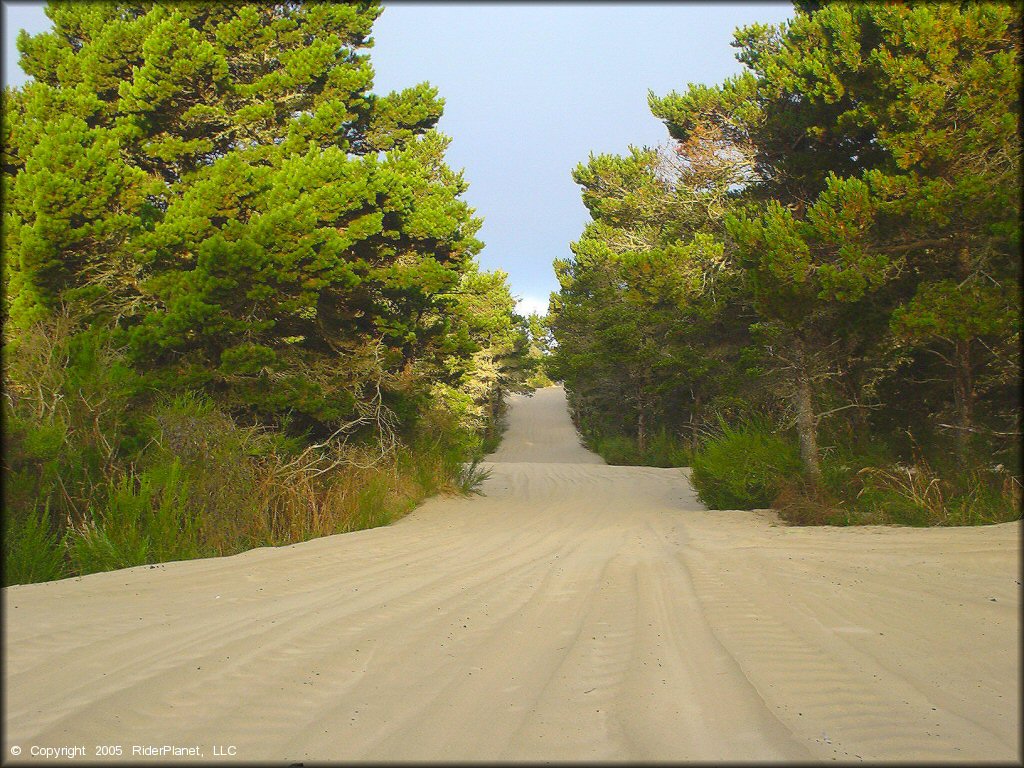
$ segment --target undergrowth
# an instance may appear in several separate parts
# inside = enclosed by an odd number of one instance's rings
[[[682,467],[690,465],[691,455],[689,448],[676,436],[666,430],[662,429],[650,436],[641,451],[638,440],[634,437],[618,434],[603,435],[598,433],[588,435],[585,439],[587,447],[599,455],[610,465],[669,467]]]
[[[284,545],[333,534],[386,525],[408,513],[427,497],[439,493],[466,494],[477,492],[488,473],[479,466],[484,440],[443,409],[428,411],[404,440],[385,446],[375,440],[315,444],[266,427],[240,424],[206,395],[189,392],[149,399],[141,395],[137,380],[109,335],[89,332],[72,336],[65,329],[49,327],[23,333],[16,356],[9,353],[4,402],[4,585],[30,583],[159,562],[235,554],[255,547]]]
[[[767,419],[749,418],[732,426],[722,423],[714,433],[705,436],[693,460],[692,480],[702,502],[712,509],[748,509],[773,507],[784,521],[796,525],[852,525],[955,526],[991,524],[1021,519],[1021,478],[1001,465],[987,466],[978,459],[961,466],[948,461],[939,469],[919,446],[914,446],[910,460],[901,460],[895,449],[879,441],[855,447],[839,444],[822,449],[821,480],[815,484],[802,475],[796,440],[774,429]]]
[[[782,520],[801,525],[899,525],[916,527],[982,525],[1013,521],[1021,518],[1021,482],[1018,476],[999,465],[987,467],[981,464],[938,472],[920,453],[910,463],[896,460],[877,461],[877,456],[860,456],[847,452],[823,461],[823,482],[817,487],[799,478],[786,480],[774,502]]]

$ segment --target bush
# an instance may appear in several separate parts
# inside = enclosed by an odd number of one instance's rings
[[[702,502],[712,509],[743,509],[764,508],[770,506],[780,492],[783,479],[799,475],[801,467],[798,450],[794,444],[774,432],[767,420],[751,419],[732,427],[721,422],[719,434],[706,438],[693,458],[691,479]]]
[[[8,512],[4,540],[3,577],[5,586],[60,579],[66,575],[66,569],[63,537],[53,532],[50,525],[49,504],[40,511],[35,507],[23,520],[18,520]]]
[[[170,466],[151,469],[138,476],[126,475],[109,487],[107,501],[102,509],[95,510],[71,532],[70,547],[72,563],[79,573],[92,573],[145,564],[194,558],[200,555],[197,520],[190,515],[185,503],[186,495],[179,463],[175,460]]]
[[[452,388],[421,411],[418,424],[407,424],[402,444],[397,431],[353,443],[338,438],[317,444],[285,420],[271,425],[242,425],[209,395],[190,392],[161,392],[142,386],[109,333],[98,329],[77,330],[73,319],[62,314],[21,333],[17,344],[5,346],[5,369],[3,484],[5,583],[28,583],[165,561],[238,553],[254,547],[284,545],[327,535],[387,524],[401,517],[432,493],[474,493],[488,474],[472,461],[483,456],[485,419],[471,400]]]
[[[991,524],[1019,519],[1021,515],[1021,479],[1001,465],[985,465],[981,456],[975,456],[964,465],[955,466],[940,454],[941,469],[925,458],[925,450],[910,438],[909,460],[900,461],[892,445],[876,441],[853,448],[841,445],[823,450],[822,465],[823,488],[813,490],[800,480],[784,484],[775,505],[783,519],[796,524],[826,524],[843,525],[866,524],[922,526]]]
[[[103,328],[79,328],[80,322],[65,312],[20,332],[15,341],[5,338],[4,475],[10,486],[4,490],[4,508],[21,517],[38,504],[50,504],[53,520],[83,522],[87,509],[103,503],[107,484],[118,476],[150,439],[137,418],[142,382],[127,364],[124,350],[115,342],[113,333]]]
[[[663,467],[679,467],[690,466],[692,459],[690,449],[674,435],[663,429],[652,435],[644,452],[642,464],[646,466]]]
[[[624,435],[610,435],[606,436],[594,435],[587,440],[588,446],[591,450],[597,453],[610,465],[636,466],[640,464],[640,455],[635,440]]]
[[[934,524],[944,516],[946,483],[936,476],[923,472],[912,466],[897,465],[888,467],[867,467],[860,471],[861,488],[856,497],[857,506],[864,516],[869,516],[879,523],[922,527]]]
[[[945,512],[945,525],[980,525],[1013,521],[1021,519],[1021,480],[1001,467],[985,469],[976,469],[966,473],[966,477],[959,478],[958,486],[963,490],[949,499]]]
[[[860,522],[850,516],[848,509],[825,488],[809,484],[801,479],[783,479],[780,484],[780,490],[772,504],[782,520],[793,525],[848,525]]]
[[[857,505],[863,513],[882,523],[917,526],[990,524],[1020,519],[1021,482],[1019,478],[1001,468],[970,468],[946,477],[941,476],[920,456],[911,464],[893,464],[882,467],[867,467],[859,473],[861,486],[856,499]]]
[[[484,482],[492,476],[493,469],[479,467],[481,459],[475,458],[470,462],[463,464],[455,480],[455,485],[460,493],[467,496],[476,495],[483,495],[482,487]]]
[[[185,506],[191,519],[195,520],[203,550],[214,555],[239,552],[252,534],[247,528],[255,513],[252,508],[257,496],[257,477],[260,458],[281,453],[283,463],[289,454],[276,437],[279,433],[239,425],[208,397],[191,391],[162,399],[150,411],[147,421],[155,435],[150,449],[139,461],[144,469],[165,467],[177,462],[180,467]]]

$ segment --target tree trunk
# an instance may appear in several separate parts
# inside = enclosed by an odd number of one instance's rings
[[[796,378],[794,390],[794,402],[797,418],[797,427],[799,438],[801,459],[805,476],[814,485],[820,485],[821,476],[817,436],[817,425],[814,412],[810,371],[807,364],[803,341],[798,339],[796,349],[797,355]]]
[[[846,391],[847,398],[854,407],[849,412],[849,419],[847,424],[851,442],[862,449],[868,445],[870,437],[870,424],[868,418],[868,409],[862,405],[863,386],[861,381],[862,377],[859,373],[852,372],[847,364],[847,368],[842,377],[843,385]]]
[[[974,428],[973,419],[974,392],[971,359],[971,348],[969,339],[955,341],[954,359],[955,367],[955,404],[957,412],[957,422],[956,439],[958,455],[962,462],[969,460],[971,437]]]
[[[863,449],[868,446],[870,437],[870,424],[868,420],[868,409],[858,403],[853,410],[852,418],[854,438],[854,441],[857,446]]]
[[[695,394],[693,407],[691,413],[691,453],[696,454],[699,448],[698,431],[698,424],[700,423],[701,405],[701,399],[699,394]]]
[[[642,404],[640,405],[638,410],[637,427],[637,444],[639,453],[642,454],[645,452],[646,443],[645,426],[645,410]]]

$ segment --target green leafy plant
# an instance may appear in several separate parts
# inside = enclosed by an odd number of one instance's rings
[[[186,506],[186,492],[179,463],[175,460],[170,466],[155,468],[137,475],[128,474],[109,485],[106,503],[100,509],[91,509],[87,519],[75,526],[71,536],[70,547],[72,562],[81,574],[180,559],[189,559],[199,554],[198,525]]]
[[[9,513],[6,516],[4,543],[3,571],[4,585],[23,584],[63,578],[67,573],[63,535],[56,533],[51,529],[49,503],[41,509],[34,507],[24,519],[19,520]]]
[[[599,454],[609,465],[668,467],[678,467],[689,466],[691,461],[691,449],[666,429],[662,428],[648,437],[642,451],[636,438],[619,434],[593,434],[585,439],[589,448]]]
[[[867,467],[858,473],[862,484],[856,498],[857,506],[874,522],[918,526],[988,524],[1020,519],[1020,480],[1009,473],[980,468],[968,469],[944,479],[922,457],[912,464],[896,464],[884,467]]]
[[[493,472],[493,468],[484,468],[480,466],[480,459],[474,458],[471,462],[465,463],[460,469],[455,479],[455,485],[461,495],[483,495],[482,484],[490,478]]]
[[[775,432],[767,421],[752,419],[732,427],[721,422],[718,434],[706,439],[693,457],[691,478],[702,502],[714,509],[749,509],[769,507],[780,491],[782,479],[798,474],[800,470],[799,452],[794,444]]]

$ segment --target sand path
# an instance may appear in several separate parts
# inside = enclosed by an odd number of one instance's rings
[[[30,748],[83,746],[90,760],[99,746],[119,745],[130,760],[133,747],[197,747],[207,760],[299,761],[828,760],[1019,760],[1019,523],[968,529],[799,529],[776,525],[768,513],[704,511],[680,470],[607,466],[579,446],[558,387],[511,402],[509,432],[491,462],[485,497],[434,499],[392,526],[225,558],[162,565],[5,589],[5,757],[13,764],[30,758]]]

